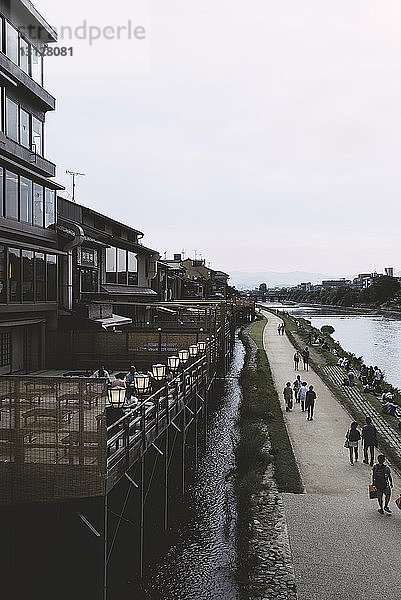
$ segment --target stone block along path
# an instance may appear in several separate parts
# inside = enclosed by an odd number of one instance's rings
[[[368,499],[368,486],[371,481],[371,468],[360,460],[353,467],[349,463],[348,450],[343,447],[345,436],[352,420],[331,391],[311,368],[307,371],[300,370],[301,379],[314,387],[317,394],[314,420],[309,422],[297,403],[291,412],[285,413],[282,391],[287,381],[293,382],[296,377],[293,360],[294,348],[286,336],[277,335],[277,324],[282,321],[274,314],[262,311],[268,320],[264,333],[264,345],[276,387],[281,400],[286,424],[305,489],[305,495],[284,494],[283,499],[288,527],[299,600],[348,600],[384,598],[388,600],[399,599],[401,587],[400,551],[401,533],[401,513],[393,502],[401,493],[401,478],[392,470],[394,487],[390,504],[392,515],[379,515],[377,501]],[[394,441],[399,443],[399,436]]]

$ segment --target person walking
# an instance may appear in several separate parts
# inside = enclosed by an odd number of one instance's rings
[[[299,371],[299,363],[301,359],[301,355],[299,351],[297,350],[295,353],[293,358],[294,362],[294,369],[295,371]]]
[[[354,385],[355,375],[351,368],[348,373],[348,385],[351,387],[355,386]]]
[[[281,333],[281,323],[279,323],[277,327],[277,330],[279,336]]]
[[[301,406],[301,411],[304,412],[305,410],[306,394],[308,390],[307,383],[303,381],[300,389],[299,392],[299,399]]]
[[[285,387],[283,391],[283,396],[284,396],[286,412],[288,412],[292,409],[293,405],[293,391],[291,387],[291,383],[287,382]]]
[[[368,450],[370,453],[370,466],[373,466],[374,462],[374,455],[375,447],[377,447],[377,431],[375,426],[373,425],[371,417],[367,416],[366,419],[366,424],[362,428],[362,440],[364,453],[364,457],[363,462],[368,465]]]
[[[373,466],[372,475],[372,481],[377,490],[377,496],[379,507],[378,512],[383,515],[385,511],[390,514],[391,512],[388,506],[391,495],[391,489],[393,486],[391,471],[387,464],[385,466],[385,456],[380,454],[377,458],[377,463]],[[383,508],[383,494],[385,499],[385,503]]]
[[[361,435],[359,431],[357,422],[352,422],[350,428],[346,434],[346,439],[348,442],[349,453],[350,459],[350,464],[354,467],[354,456],[355,458],[355,462],[358,461],[358,450],[359,440],[361,439]]]
[[[317,397],[312,384],[311,386],[310,384],[309,389],[306,393],[306,399],[305,406],[308,412],[308,416],[307,419],[308,421],[312,421],[314,412],[315,401]]]
[[[302,385],[300,377],[300,375],[297,375],[297,377],[293,384],[294,397],[295,401],[295,402],[299,403],[300,401],[299,396],[299,392]]]
[[[310,354],[308,346],[307,348],[306,346],[302,353],[303,362],[303,366],[304,370],[308,371],[309,369],[309,362]]]

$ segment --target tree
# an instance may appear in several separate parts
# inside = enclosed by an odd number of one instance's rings
[[[324,334],[332,335],[335,331],[334,327],[333,327],[330,325],[325,325],[321,327],[321,332]]]
[[[401,287],[400,284],[396,278],[387,276],[383,276],[376,279],[372,285],[367,289],[369,299],[371,302],[382,303],[387,302],[393,299],[400,290]]]

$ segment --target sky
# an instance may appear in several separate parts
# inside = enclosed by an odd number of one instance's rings
[[[78,180],[77,201],[145,232],[144,243],[168,256],[183,250],[190,256],[202,256],[215,268],[231,271],[311,271],[341,276],[401,266],[400,249],[401,53],[401,3],[390,0],[338,0],[329,3],[318,0],[151,0],[77,1],[33,0],[36,7],[54,27],[62,27],[116,27],[131,23],[131,30],[138,26],[141,39],[95,39],[62,39],[57,45],[73,48],[73,56],[47,58],[46,87],[57,99],[57,110],[47,116],[47,157],[58,165],[57,180],[72,190],[66,168],[86,174]]]

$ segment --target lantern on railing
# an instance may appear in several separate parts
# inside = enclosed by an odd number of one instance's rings
[[[188,362],[190,354],[189,351],[184,349],[185,350],[180,350],[178,353],[179,361],[180,359],[180,364],[184,365]]]
[[[109,406],[112,408],[120,409],[123,407],[125,400],[125,395],[126,389],[122,387],[108,387],[108,396]]]
[[[205,352],[206,348],[206,342],[204,341],[199,341],[198,344],[198,348],[200,353],[203,354]]]
[[[168,356],[167,363],[168,369],[174,374],[178,371],[180,364],[180,358],[177,356],[170,356],[169,358]]]
[[[166,377],[167,373],[167,369],[166,365],[161,364],[157,364],[152,366],[152,374],[153,378],[157,381],[163,381]]]
[[[198,345],[191,345],[189,348],[189,353],[191,358],[194,359],[195,359],[198,354],[199,350]]]
[[[139,396],[143,396],[149,392],[150,384],[150,378],[149,374],[138,373],[140,374],[134,374],[133,383],[134,389],[137,395]]]

